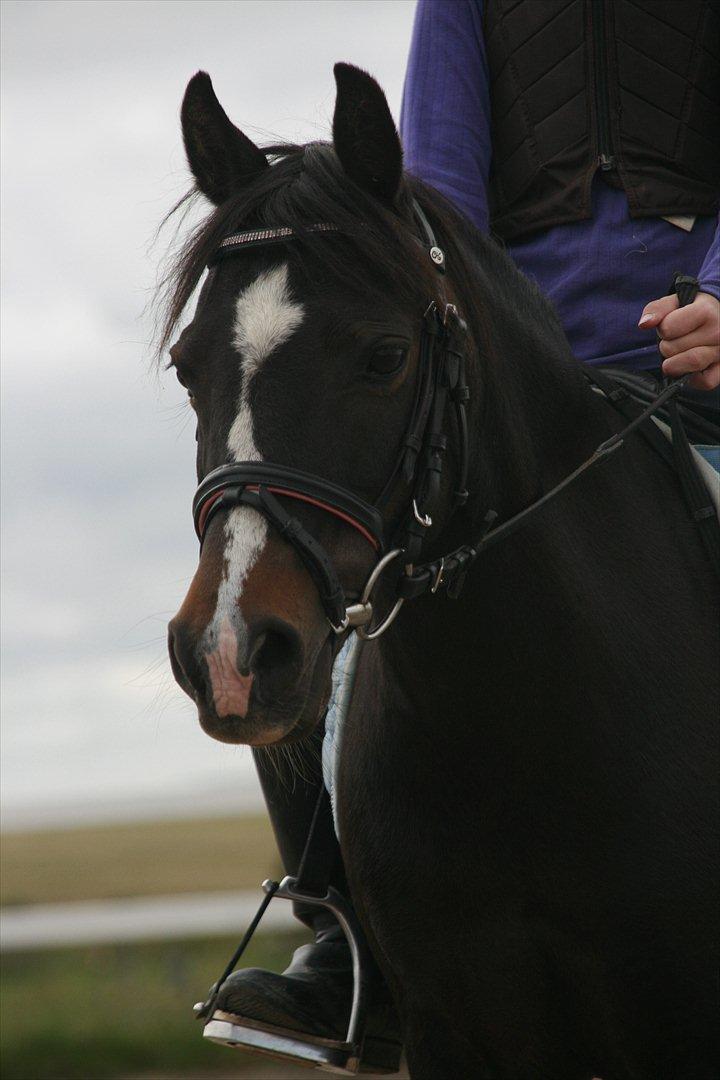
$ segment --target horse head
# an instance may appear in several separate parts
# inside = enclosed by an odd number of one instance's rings
[[[415,466],[428,423],[433,390],[423,355],[453,297],[452,280],[438,274],[439,253],[414,194],[418,185],[403,174],[401,145],[385,98],[375,80],[357,68],[339,63],[332,142],[260,149],[231,123],[216,98],[208,75],[199,72],[189,83],[182,108],[183,136],[196,186],[216,207],[179,259],[169,321],[173,326],[209,263],[193,319],[170,349],[172,364],[197,415],[197,471],[201,484],[196,523],[202,544],[198,569],[180,610],[169,626],[169,649],[175,678],[197,705],[203,730],[222,741],[262,745],[304,737],[316,726],[328,703],[332,662],[349,628],[344,608],[360,610],[364,586],[412,507],[417,530],[433,539],[431,516],[444,522],[452,508],[453,476],[438,471],[430,506],[418,507]]]

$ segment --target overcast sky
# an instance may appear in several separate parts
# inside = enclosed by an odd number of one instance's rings
[[[198,557],[189,509],[194,487],[194,429],[174,378],[153,374],[149,356],[150,320],[144,313],[169,234],[149,248],[158,221],[188,185],[177,114],[186,81],[200,67],[211,72],[217,94],[232,119],[252,135],[304,141],[328,135],[334,100],[333,62],[344,59],[365,67],[381,81],[397,118],[414,6],[411,0],[6,0],[2,6],[2,217],[3,805],[5,826],[35,819],[66,820],[72,807],[94,814],[159,804],[208,805],[212,796],[228,807],[257,799],[249,752],[216,744],[198,730],[195,713],[170,678],[164,643],[166,623],[181,601]]]

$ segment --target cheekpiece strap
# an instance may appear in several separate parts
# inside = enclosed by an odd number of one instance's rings
[[[444,274],[446,270],[446,260],[444,251],[438,245],[432,228],[428,219],[417,200],[413,199],[413,211],[424,235],[426,245],[429,256],[435,267],[439,272]]]

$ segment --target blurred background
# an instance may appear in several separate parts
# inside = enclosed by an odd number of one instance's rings
[[[200,732],[193,708],[174,685],[165,657],[165,625],[184,595],[197,555],[190,514],[194,480],[194,431],[182,391],[170,374],[156,373],[151,356],[153,288],[175,226],[155,237],[161,219],[189,186],[177,119],[184,86],[196,69],[206,68],[230,117],[257,140],[327,138],[334,101],[333,62],[343,59],[363,66],[379,78],[397,118],[415,3],[405,0],[4,0],[2,11],[2,881],[3,1078],[10,1080],[308,1075],[204,1043],[189,1011],[218,973],[259,896],[258,883],[279,870],[249,751],[216,744]],[[280,968],[299,938],[287,911],[276,911],[249,961]]]

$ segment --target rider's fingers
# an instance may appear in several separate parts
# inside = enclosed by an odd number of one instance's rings
[[[639,320],[638,325],[641,329],[651,329],[655,327],[668,315],[678,307],[678,299],[676,294],[669,296],[665,296],[650,302],[645,307]]]
[[[714,346],[701,346],[683,352],[664,361],[662,365],[662,371],[666,376],[675,377],[691,372],[693,373],[702,371],[718,362],[718,349]]]
[[[717,316],[714,312],[718,304],[713,298],[700,293],[695,301],[666,315],[658,326],[658,332],[663,339],[673,339],[687,335],[705,323],[708,323],[708,334],[717,333]]]
[[[692,332],[679,337],[670,339],[664,339],[659,342],[658,348],[664,358],[669,358],[698,347],[706,346],[715,347],[718,353],[717,358],[720,359],[720,346],[715,345],[717,337],[705,322]]]

